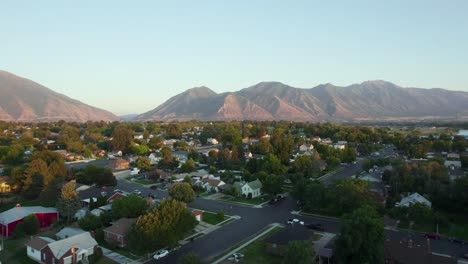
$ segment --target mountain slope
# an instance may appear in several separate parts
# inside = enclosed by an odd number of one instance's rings
[[[54,121],[58,120],[75,121],[79,121],[98,120],[109,121],[120,120],[117,116],[107,111],[90,106],[61,94],[55,92],[39,84],[4,71],[0,71],[0,120],[15,121]]]
[[[378,80],[379,81],[369,81],[344,87],[335,86],[331,84],[323,84],[310,89],[295,88],[278,82],[263,82],[236,92],[230,93],[217,94],[206,87],[194,88],[173,97],[153,110],[138,116],[135,120],[161,120],[165,121],[197,119],[204,120],[241,120],[245,119],[260,120],[271,120],[278,119],[289,120],[330,121],[359,120],[388,120],[434,118],[468,118],[468,93],[464,92],[439,89],[403,88],[392,83]]]

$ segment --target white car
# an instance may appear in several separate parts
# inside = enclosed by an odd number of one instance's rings
[[[228,261],[236,262],[236,263],[240,261],[238,258],[234,257],[230,257],[229,256]]]
[[[233,253],[232,256],[233,257],[239,259],[244,257],[244,255],[240,253],[235,252],[237,253]]]
[[[142,192],[138,190],[135,190],[132,192],[138,195],[141,195],[142,193]]]
[[[289,219],[287,222],[287,224],[297,224],[297,223],[301,225],[304,225],[304,222],[299,220],[300,219]]]
[[[169,251],[165,249],[160,249],[162,250],[157,251],[155,255],[152,257],[156,260],[157,260],[166,256],[169,254]]]

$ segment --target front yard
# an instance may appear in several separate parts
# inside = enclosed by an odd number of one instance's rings
[[[230,195],[225,195],[219,198],[219,200],[229,202],[240,203],[244,203],[252,205],[259,205],[264,203],[267,202],[273,198],[273,196],[264,194],[264,195],[259,196],[254,198],[249,199],[249,198],[238,197],[228,196]]]
[[[264,240],[282,229],[282,227],[276,227],[270,231],[238,252],[245,255],[243,259],[242,258],[242,263],[255,264],[259,263],[280,264],[282,263],[283,257],[270,254],[266,252],[265,248],[265,244]]]
[[[203,222],[205,222],[209,224],[216,225],[223,221],[227,219],[228,217],[225,216],[221,217],[217,213],[207,212],[203,212]]]

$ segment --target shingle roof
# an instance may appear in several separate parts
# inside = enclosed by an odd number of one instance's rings
[[[83,230],[82,229],[69,227],[64,227],[64,228],[59,231],[59,232],[55,234],[55,236],[60,238],[61,239],[74,236],[80,234],[87,232]]]
[[[0,213],[0,223],[4,223],[6,224],[11,223],[24,218],[25,217],[31,214],[38,213],[56,213],[58,212],[56,208],[48,207],[36,206],[32,206],[30,207],[15,207],[4,212]]]
[[[30,247],[36,250],[40,250],[46,246],[48,244],[52,242],[54,242],[56,241],[52,239],[47,237],[41,237],[37,236],[39,237],[34,237],[32,240],[28,241],[25,245]]]
[[[115,234],[122,235],[122,236],[126,235],[126,234],[132,225],[136,222],[136,218],[123,218],[114,222],[111,226],[104,229],[105,232],[109,232]]]
[[[250,187],[252,190],[253,188],[253,190],[262,188],[262,184],[257,178],[257,180],[247,183]]]
[[[50,249],[54,256],[59,259],[71,248],[76,248],[78,252],[79,250],[91,248],[98,245],[96,241],[89,232],[84,233],[80,234],[68,238],[50,243],[47,245]]]

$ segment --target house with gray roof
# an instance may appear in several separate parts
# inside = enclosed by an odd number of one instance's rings
[[[258,196],[262,195],[261,189],[262,187],[262,183],[257,178],[257,180],[249,182],[235,182],[233,186],[234,186],[239,193],[240,194],[245,197],[249,197],[249,193],[250,194],[252,198],[258,197]]]

